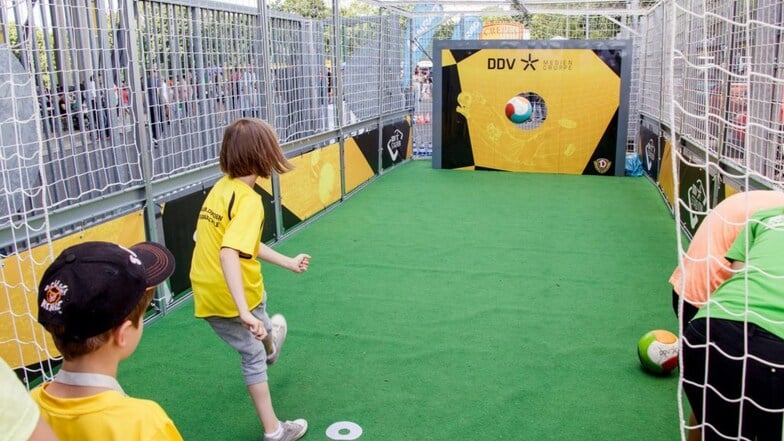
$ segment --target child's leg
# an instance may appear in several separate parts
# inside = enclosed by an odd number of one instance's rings
[[[265,432],[274,432],[278,427],[278,421],[273,409],[267,379],[266,346],[260,341],[254,338],[239,318],[229,318],[211,317],[206,319],[215,332],[228,344],[241,354],[241,365],[246,384],[264,428]],[[263,321],[269,333],[271,326],[263,304],[251,311],[258,318]]]
[[[248,389],[264,429],[265,433],[272,433],[278,430],[279,426],[279,421],[274,411],[271,400],[271,396],[268,382],[264,380],[264,382],[248,385]]]

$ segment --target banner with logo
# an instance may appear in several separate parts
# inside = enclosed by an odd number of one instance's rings
[[[300,156],[288,159],[295,166],[293,170],[284,174],[280,175],[280,189],[282,205],[300,221],[306,220],[339,200],[341,196],[340,157],[339,144],[335,143],[324,147],[315,149]]]
[[[454,28],[451,40],[474,40],[478,39],[483,29],[483,22],[478,16],[467,16],[461,18]]]
[[[711,202],[709,194],[716,186],[715,177],[707,174],[705,168],[699,168],[690,165],[682,160],[679,164],[679,182],[680,186],[679,197],[683,204],[679,204],[680,215],[683,226],[692,237],[695,233],[697,228],[704,218],[707,212],[711,207]]]
[[[341,182],[340,153],[339,144],[331,144],[288,159],[295,166],[292,171],[280,175],[281,221],[284,231],[290,229],[339,200],[341,196]],[[265,194],[271,198],[272,192],[271,181],[267,179],[258,179],[257,184],[264,198]],[[265,230],[269,227],[265,219]],[[274,229],[274,222],[270,227]]]
[[[628,111],[628,92],[631,68],[631,44],[626,40],[598,41],[447,41],[435,42],[436,67],[442,73],[436,76],[433,126],[434,134],[433,165],[437,168],[462,168],[528,172],[624,176]]]
[[[638,141],[639,156],[640,156],[644,171],[654,181],[658,181],[660,162],[661,164],[661,148],[660,125],[658,121],[642,116],[639,128]]]
[[[382,131],[382,168],[386,169],[411,157],[412,153],[411,126],[407,120],[402,120],[394,123],[385,125]]]

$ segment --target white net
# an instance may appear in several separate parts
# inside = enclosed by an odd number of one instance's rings
[[[406,19],[374,7],[310,15],[277,10],[270,4],[254,1],[94,1],[17,0],[0,4],[0,212],[0,354],[28,384],[52,373],[52,363],[60,357],[36,322],[36,284],[47,264],[66,246],[83,240],[109,240],[127,243],[164,236],[161,217],[166,202],[201,191],[219,172],[217,160],[223,128],[238,117],[261,117],[274,124],[284,149],[291,150],[336,143],[346,133],[371,129],[394,118],[404,118],[406,107],[401,71]],[[161,314],[171,297],[169,293],[156,301],[151,314]]]
[[[272,121],[285,148],[293,149],[324,142],[370,126],[366,123],[412,111],[416,154],[429,155],[432,114],[432,88],[428,75],[432,65],[432,38],[472,38],[470,19],[492,23],[498,38],[517,35],[509,13],[435,11],[439,18],[417,33],[416,15],[403,16],[377,9],[382,0],[360,14],[341,12],[334,16],[311,16],[274,9],[259,10],[259,2],[103,1],[19,0],[0,4],[0,214],[0,354],[28,383],[50,374],[57,355],[35,322],[36,281],[57,250],[56,240],[83,236],[88,229],[111,220],[152,211],[173,192],[204,185],[199,171],[215,167],[223,126],[239,116],[258,116]],[[779,0],[667,0],[641,13],[651,2],[531,2],[525,17],[527,39],[631,38],[634,45],[629,131],[630,145],[636,138],[639,113],[664,124],[672,147],[673,203],[679,224],[696,224],[730,187],[741,190],[755,188],[782,189],[782,142],[784,138],[783,6]],[[694,169],[700,186],[679,182],[679,170]],[[685,233],[678,229],[679,259],[684,260]],[[683,404],[682,428],[687,428],[689,407]],[[743,400],[749,406],[766,405]]]
[[[782,304],[775,293],[784,294],[784,254],[779,250],[765,257],[765,241],[781,241],[781,216],[750,220],[750,235],[741,236],[739,244],[746,266],[720,276],[701,271],[688,272],[700,264],[715,268],[730,265],[723,259],[731,242],[743,229],[752,213],[763,207],[782,206],[782,140],[784,76],[781,63],[784,11],[779,0],[741,1],[705,1],[673,0],[660,3],[646,15],[642,31],[644,41],[641,74],[641,113],[660,122],[670,151],[667,173],[672,173],[672,187],[669,191],[676,219],[679,260],[684,279],[695,278],[709,296],[696,321],[681,331],[683,347],[680,400],[681,422],[684,440],[691,432],[692,439],[782,439],[781,416],[784,411],[781,391],[773,385],[781,382],[782,359],[777,352],[782,342]],[[731,278],[712,297],[711,277]],[[772,190],[764,206],[748,190]],[[690,245],[686,236],[695,233],[695,240]],[[691,411],[697,415],[696,421],[688,418]],[[703,253],[692,254],[697,247]]]

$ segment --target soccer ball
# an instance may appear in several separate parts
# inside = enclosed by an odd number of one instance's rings
[[[664,330],[652,330],[643,335],[638,342],[638,356],[642,367],[649,372],[658,375],[667,375],[678,366],[678,337],[671,332]]]
[[[520,96],[514,96],[505,104],[505,114],[509,120],[516,124],[524,123],[530,119],[532,114],[533,108],[530,102],[527,98]]]

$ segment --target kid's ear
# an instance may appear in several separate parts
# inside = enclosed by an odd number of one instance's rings
[[[125,320],[124,322],[115,328],[114,335],[114,339],[116,344],[120,346],[125,346],[127,342],[127,338],[129,329],[133,327],[133,324],[131,320]]]

